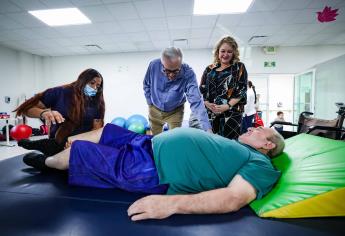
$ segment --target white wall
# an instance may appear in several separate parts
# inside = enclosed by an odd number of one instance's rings
[[[9,111],[15,108],[17,99],[24,94],[28,97],[47,88],[67,83],[74,81],[82,70],[91,67],[99,70],[104,77],[105,83],[106,115],[106,121],[109,122],[113,118],[119,116],[127,117],[132,114],[137,113],[145,115],[147,114],[146,106],[142,88],[142,81],[150,60],[159,57],[160,52],[131,53],[126,53],[99,55],[66,56],[60,57],[41,57],[0,47],[0,66],[2,72],[0,94],[0,110]],[[292,74],[302,72],[312,67],[316,64],[329,60],[345,53],[345,45],[341,46],[294,47],[279,47],[276,55],[267,55],[259,48],[246,49],[246,57],[242,59],[246,64],[249,75],[254,74]],[[195,71],[199,80],[205,67],[212,62],[212,49],[201,49],[199,50],[185,50],[184,61],[191,65]],[[276,68],[265,68],[263,65],[264,61],[272,61],[276,61]],[[4,96],[8,95],[13,97],[12,101],[10,105],[4,104]],[[188,119],[190,111],[186,106],[185,119]]]
[[[315,46],[293,47],[278,47],[276,55],[266,55],[260,47],[256,47],[251,49],[249,54],[244,60],[248,69],[249,73],[266,74],[293,74],[300,73],[316,65],[317,64],[322,63],[331,59],[345,54],[345,45],[339,46]],[[272,68],[264,68],[264,61],[276,61],[276,67]]]
[[[315,66],[315,94],[318,96],[315,96],[315,116],[319,118],[328,119],[334,119],[337,115],[335,112],[339,109],[335,106],[335,102],[341,102],[345,103],[345,55],[341,56]]]
[[[100,71],[105,80],[106,118],[107,123],[115,117],[120,116],[127,117],[134,113],[147,115],[147,108],[145,102],[142,86],[142,81],[146,71],[149,61],[160,56],[160,52],[147,52],[145,53],[127,53],[103,55],[72,56],[58,57],[44,57],[44,63],[45,77],[41,84],[41,90],[50,87],[70,82],[76,79],[79,73],[86,68],[92,67]],[[242,59],[246,64],[249,74],[291,74],[298,73],[311,67],[316,64],[345,53],[345,46],[326,46],[324,47],[290,47],[278,48],[277,54],[273,55],[265,55],[261,48],[252,48],[246,51],[246,57]],[[205,67],[212,62],[213,58],[211,49],[201,49],[199,50],[186,50],[184,53],[184,61],[191,65],[195,71],[199,81]],[[274,68],[265,68],[263,65],[266,60],[272,61],[276,61],[277,66]],[[188,119],[190,111],[187,104],[185,115],[185,119]]]
[[[72,56],[74,57],[50,57],[44,58],[44,68],[47,73],[44,82],[45,88],[71,82],[75,80],[80,72],[85,69],[91,67],[99,71],[104,78],[104,91],[106,106],[106,122],[110,122],[114,118],[120,116],[127,118],[133,114],[141,114],[147,117],[147,106],[143,91],[143,79],[148,65],[151,60],[159,57],[161,52],[148,52],[146,53],[126,53],[106,55]],[[192,66],[197,74],[199,80],[206,65],[211,63],[212,56],[210,50],[200,50],[198,51],[186,51],[184,54],[184,61]],[[189,118],[190,110],[186,108],[185,119]]]
[[[0,112],[6,112],[12,116],[10,117],[14,117],[14,113],[10,112],[13,110],[23,101],[25,97],[31,97],[37,89],[38,86],[43,75],[42,66],[43,57],[36,56],[23,52],[21,52],[3,47],[0,46],[0,72],[1,70],[0,82],[1,86],[0,91]],[[10,103],[5,103],[5,96],[9,96],[11,98]]]

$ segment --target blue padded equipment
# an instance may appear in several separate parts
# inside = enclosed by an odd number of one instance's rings
[[[336,235],[342,235],[345,218],[283,219],[261,219],[247,206],[234,213],[218,215],[174,215],[169,218],[161,220],[147,220],[133,223],[127,215],[127,209],[130,204],[145,195],[132,193],[116,189],[101,189],[71,186],[67,185],[67,172],[55,171],[48,173],[41,173],[25,165],[20,156],[0,161],[0,235],[81,235],[85,236],[110,235],[142,236],[163,235],[195,235],[202,236],[211,235],[226,236],[231,235],[286,236],[311,235],[315,236]]]

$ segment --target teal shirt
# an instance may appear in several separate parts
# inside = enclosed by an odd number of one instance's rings
[[[256,150],[235,140],[230,140],[221,136],[203,131],[198,129],[188,128],[177,128],[170,131],[161,133],[152,139],[153,145],[154,158],[160,180],[160,184],[169,184],[168,194],[176,194],[197,193],[219,188],[227,187],[236,174],[240,175],[251,184],[257,191],[257,198],[259,199],[269,191],[280,176],[280,172],[274,169],[269,158]]]

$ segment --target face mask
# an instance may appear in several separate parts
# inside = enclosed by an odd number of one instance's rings
[[[93,88],[87,84],[84,88],[84,93],[86,96],[90,96],[91,97],[96,95],[97,94],[97,90]]]

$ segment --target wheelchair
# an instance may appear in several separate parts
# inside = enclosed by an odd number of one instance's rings
[[[345,117],[345,103],[334,103],[338,108],[337,114],[338,114],[337,118],[331,120],[319,119],[311,116],[314,114],[310,112],[302,112],[299,117],[297,125],[293,123],[289,122],[274,121],[270,124],[270,128],[277,124],[285,126],[292,126],[297,127],[297,131],[279,131],[284,138],[286,139],[301,133],[305,133],[314,135],[328,138],[338,140],[345,140],[345,130],[343,124]]]

